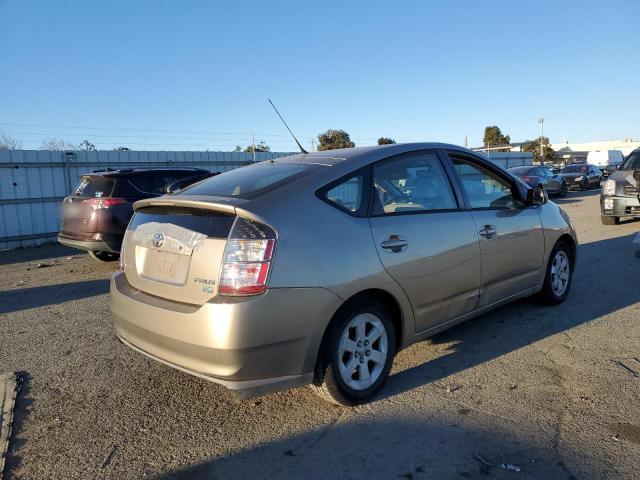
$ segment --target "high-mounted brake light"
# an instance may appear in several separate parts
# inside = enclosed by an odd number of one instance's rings
[[[82,204],[87,204],[95,210],[102,209],[106,209],[119,204],[123,204],[127,202],[125,198],[103,198],[97,197],[95,198],[90,198],[82,201]]]
[[[239,296],[256,295],[266,292],[268,285],[268,280],[276,242],[276,234],[270,227],[254,221],[238,217],[233,227],[225,248],[219,283],[219,294],[224,295]]]

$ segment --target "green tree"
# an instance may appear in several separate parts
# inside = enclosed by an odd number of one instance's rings
[[[396,142],[394,139],[386,137],[381,137],[377,140],[377,144],[380,145],[396,144]]]
[[[242,151],[242,147],[240,145],[236,145],[235,149],[232,151],[236,152],[240,152]]]
[[[494,147],[504,145],[508,145],[510,142],[510,135],[504,135],[501,130],[498,126],[493,125],[485,127],[484,137],[483,139],[484,147]]]
[[[87,140],[85,139],[79,144],[78,148],[79,150],[88,151],[94,151],[96,150],[95,145],[91,143]]]
[[[129,151],[130,149],[128,147],[124,146],[120,146],[113,149],[115,151]]]
[[[244,150],[244,152],[250,153],[257,152],[255,153],[264,152],[270,152],[270,146],[266,145],[264,141],[260,141],[259,143],[254,146],[254,145],[247,146]]]
[[[325,132],[318,135],[318,139],[319,143],[318,148],[319,151],[347,148],[351,148],[355,147],[355,143],[351,141],[349,134],[342,130],[329,129]]]
[[[541,138],[539,137],[534,140],[528,140],[522,147],[522,151],[528,152],[532,152],[534,156],[534,163],[544,163],[553,160],[554,150],[551,148],[549,140],[547,137],[542,137],[542,157],[540,148]]]

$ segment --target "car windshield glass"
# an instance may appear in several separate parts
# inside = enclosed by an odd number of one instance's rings
[[[640,169],[640,150],[635,150],[629,154],[622,165],[620,169],[623,170],[631,170]]]
[[[321,167],[317,165],[312,165],[300,163],[276,163],[265,162],[229,171],[182,190],[176,194],[223,196],[251,199],[278,188],[285,184],[295,180],[312,172]]]
[[[568,165],[562,169],[562,173],[585,173],[587,170],[587,166],[585,165]]]
[[[514,167],[508,170],[513,174],[518,175],[525,175],[530,174],[533,169],[532,167]]]
[[[82,177],[75,193],[81,197],[109,197],[112,193],[115,182],[113,179],[101,177]]]

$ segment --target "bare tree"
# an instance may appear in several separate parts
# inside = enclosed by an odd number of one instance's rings
[[[21,149],[22,145],[20,141],[13,137],[4,134],[0,134],[0,150],[14,150]]]
[[[43,150],[59,151],[68,150],[76,150],[75,146],[61,139],[49,138],[42,141],[41,148]]]

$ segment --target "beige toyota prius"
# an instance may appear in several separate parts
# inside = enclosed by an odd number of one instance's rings
[[[247,166],[213,177],[171,195],[138,201],[123,242],[120,271],[111,280],[111,309],[117,335],[124,344],[162,363],[223,385],[244,398],[310,383],[326,399],[346,406],[367,401],[382,387],[398,350],[506,303],[535,294],[546,304],[559,304],[568,294],[576,259],[577,238],[568,216],[541,191],[530,187],[490,161],[464,148],[438,143],[415,143],[302,154]]]

